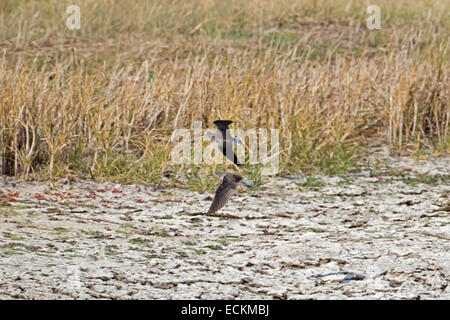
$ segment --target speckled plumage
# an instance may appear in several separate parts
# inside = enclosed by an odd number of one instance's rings
[[[222,183],[216,191],[214,199],[207,213],[208,214],[212,214],[223,208],[230,198],[233,193],[235,193],[237,186],[243,181],[243,177],[230,173],[226,173],[223,177]]]

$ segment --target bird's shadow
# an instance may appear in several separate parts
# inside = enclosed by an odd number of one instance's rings
[[[216,213],[208,214],[204,212],[183,212],[184,215],[193,216],[197,216],[214,217],[228,219],[241,219],[244,217],[242,217],[235,215],[223,213],[222,214]]]

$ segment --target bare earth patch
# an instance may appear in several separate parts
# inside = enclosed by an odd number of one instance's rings
[[[396,170],[361,171],[338,177],[317,177],[314,184],[301,177],[268,179],[259,190],[238,193],[222,211],[223,217],[205,215],[214,194],[193,192],[182,189],[162,189],[156,186],[128,185],[82,181],[70,184],[30,183],[7,181],[0,185],[0,299],[91,299],[95,298],[118,299],[332,299],[366,298],[371,299],[450,299],[450,293],[450,190],[449,179],[450,157],[419,162],[405,159],[390,159],[390,167]]]

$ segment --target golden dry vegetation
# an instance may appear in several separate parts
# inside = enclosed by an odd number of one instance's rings
[[[0,4],[0,139],[1,168],[4,174],[43,179],[70,175],[112,179],[124,182],[137,181],[159,181],[163,175],[177,177],[181,170],[170,163],[171,134],[175,128],[190,128],[193,121],[202,120],[205,126],[211,126],[213,120],[220,118],[234,119],[240,128],[279,128],[281,145],[280,172],[310,172],[320,170],[334,174],[352,167],[370,145],[386,143],[393,152],[414,155],[447,155],[449,150],[449,22],[450,2],[425,0],[411,1],[302,0],[218,1],[205,0],[173,1],[119,0],[115,1],[3,0]],[[81,30],[68,30],[66,7],[72,3],[81,7]],[[368,4],[377,4],[381,9],[381,30],[369,30],[366,25]],[[192,165],[187,171],[194,180],[205,167]],[[258,168],[248,168],[248,174],[258,176]]]

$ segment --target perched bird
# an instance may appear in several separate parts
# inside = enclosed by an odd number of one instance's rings
[[[243,145],[241,141],[237,138],[232,136],[229,131],[229,125],[234,122],[230,120],[217,120],[213,122],[217,129],[215,133],[207,132],[204,134],[208,137],[213,141],[217,143],[220,151],[231,161],[238,166],[242,165],[241,164],[233,150],[233,144],[239,145]]]
[[[223,179],[221,184],[216,191],[215,196],[211,205],[207,213],[208,215],[213,214],[222,208],[227,202],[233,193],[235,193],[237,186],[241,183],[248,187],[253,187],[253,181],[249,180],[237,175],[230,173],[216,173],[215,176]]]

